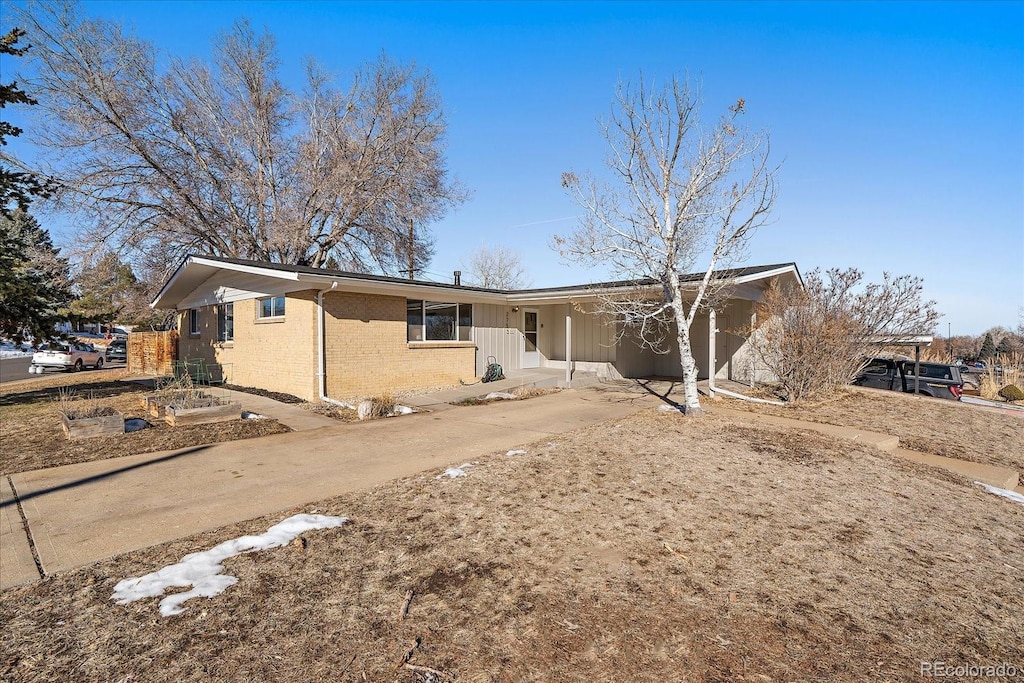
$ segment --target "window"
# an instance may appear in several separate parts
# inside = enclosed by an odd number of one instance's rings
[[[199,309],[189,309],[189,335],[200,335],[199,313]]]
[[[217,311],[218,333],[217,340],[220,342],[229,342],[233,341],[233,303],[228,303],[217,306]]]
[[[890,366],[888,361],[881,359],[873,359],[864,369],[864,373],[886,375]]]
[[[258,300],[258,318],[267,318],[284,317],[285,313],[285,296],[277,296],[275,297],[266,297]]]
[[[472,341],[472,305],[416,300],[407,300],[407,341]]]

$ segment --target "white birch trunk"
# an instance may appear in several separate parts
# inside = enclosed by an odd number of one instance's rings
[[[684,308],[681,296],[679,278],[677,273],[671,272],[669,278],[672,287],[675,293],[671,303],[676,325],[676,341],[680,356],[680,362],[682,373],[684,413],[689,416],[703,416],[703,410],[699,402],[699,395],[697,385],[698,368],[692,353],[690,337],[690,329],[697,307],[696,302],[691,308],[688,315]]]

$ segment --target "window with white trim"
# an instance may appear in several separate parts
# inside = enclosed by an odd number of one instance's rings
[[[217,340],[220,342],[229,342],[233,341],[233,303],[217,305],[218,335]]]
[[[188,325],[189,335],[200,336],[199,309],[189,309],[188,313],[189,327]]]
[[[472,305],[418,300],[407,300],[407,340],[411,342],[420,341],[472,341]]]
[[[276,296],[274,297],[266,297],[258,299],[257,316],[261,319],[285,317],[285,296]]]

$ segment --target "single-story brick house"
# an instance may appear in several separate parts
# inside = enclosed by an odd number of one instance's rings
[[[338,398],[455,384],[482,375],[491,356],[508,372],[543,367],[615,377],[680,376],[678,353],[658,354],[625,340],[615,343],[615,320],[594,312],[595,292],[631,288],[637,283],[619,282],[512,291],[497,290],[210,256],[189,256],[165,284],[151,305],[179,311],[179,359],[202,358],[229,368],[231,382],[295,395],[303,399]],[[720,274],[729,280],[727,302],[715,312],[717,334],[710,329],[708,314],[698,316],[691,331],[694,355],[704,379],[713,364],[715,377],[744,381],[757,373],[743,338],[729,332],[749,323],[756,303],[772,278],[801,278],[794,263],[733,269]],[[683,278],[695,286],[701,276]]]

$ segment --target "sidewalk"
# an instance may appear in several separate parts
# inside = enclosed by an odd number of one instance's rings
[[[101,559],[298,506],[305,505],[428,470],[458,464],[612,418],[624,416],[654,403],[645,397],[569,390],[520,402],[509,401],[440,412],[332,426],[259,438],[66,466],[15,474],[10,477],[27,519],[43,571],[50,573],[87,565]],[[39,579],[17,509],[5,488],[3,495],[4,552],[0,588]],[[279,418],[279,403],[266,413]]]

